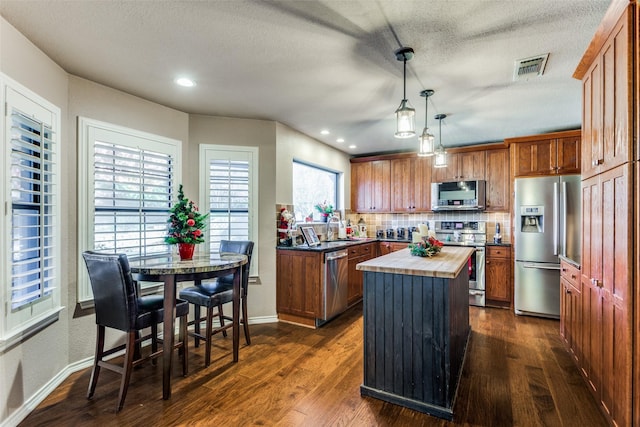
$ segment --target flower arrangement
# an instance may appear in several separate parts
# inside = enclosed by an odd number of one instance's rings
[[[415,243],[410,244],[409,247],[412,256],[416,256],[427,257],[431,257],[435,255],[440,252],[444,244],[438,240],[434,237],[423,237],[422,241]]]
[[[331,204],[327,204],[326,199],[324,202],[316,204],[315,207],[321,214],[325,214],[329,215],[333,213],[335,209],[334,208]]]
[[[180,184],[178,194],[178,201],[170,208],[170,216],[168,220],[169,225],[168,232],[165,238],[166,244],[187,243],[194,244],[204,242],[203,230],[206,226],[206,219],[209,215],[199,213],[198,208],[194,203],[184,196],[182,183]]]

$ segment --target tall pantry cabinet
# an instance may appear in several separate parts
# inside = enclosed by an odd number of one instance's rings
[[[634,240],[637,245],[640,228],[638,210],[634,208],[634,201],[640,196],[638,182],[633,177],[639,167],[634,138],[638,132],[638,91],[637,84],[638,58],[638,14],[635,0],[613,0],[593,39],[573,76],[581,80],[583,88],[582,167],[583,238],[579,289],[581,299],[573,309],[580,310],[578,330],[578,365],[592,392],[612,424],[620,426],[640,425],[640,388],[639,371],[640,353],[636,336],[640,328],[640,316],[633,300],[640,301],[638,286],[638,258],[634,258]]]

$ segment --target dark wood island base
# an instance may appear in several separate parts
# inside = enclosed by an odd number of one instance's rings
[[[464,267],[474,249],[453,247],[445,247],[437,257],[431,258],[412,257],[407,250],[400,251],[359,264],[358,268],[364,271],[363,315],[364,319],[364,381],[360,388],[361,395],[372,397],[452,421],[454,403],[470,334],[468,296],[468,273]]]

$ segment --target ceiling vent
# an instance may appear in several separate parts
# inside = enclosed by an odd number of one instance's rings
[[[543,74],[549,54],[547,54],[516,60],[515,65],[513,80],[516,81],[528,80],[530,78],[540,76]]]

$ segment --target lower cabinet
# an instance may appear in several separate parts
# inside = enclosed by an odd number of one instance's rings
[[[578,364],[582,358],[580,338],[581,339],[580,329],[582,321],[581,290],[582,288],[579,269],[575,266],[565,261],[561,261],[560,286],[560,334],[564,342],[567,349]]]
[[[486,306],[510,307],[512,298],[512,273],[511,248],[507,246],[486,246],[485,274],[486,296]]]
[[[407,248],[409,244],[408,242],[400,242],[381,241],[379,244],[379,256],[390,254],[389,253]]]
[[[348,292],[347,297],[348,305],[350,306],[355,304],[362,300],[363,294],[363,272],[356,269],[357,264],[376,257],[377,255],[377,243],[369,243],[351,247],[349,248],[348,269]]]

